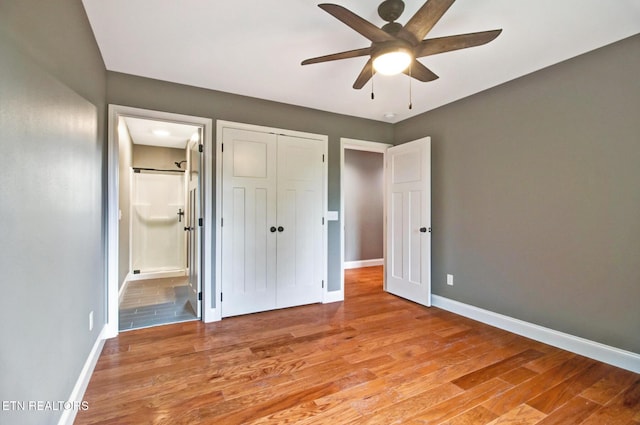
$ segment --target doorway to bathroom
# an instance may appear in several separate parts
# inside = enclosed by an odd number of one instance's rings
[[[120,277],[118,314],[120,331],[199,319],[200,315],[200,254],[201,228],[198,222],[201,216],[200,184],[202,165],[201,150],[202,126],[130,116],[119,116],[118,121],[119,173],[119,273]]]

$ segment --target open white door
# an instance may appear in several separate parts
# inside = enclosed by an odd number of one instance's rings
[[[415,141],[392,147],[387,150],[386,178],[387,194],[387,230],[386,241],[387,245],[386,278],[386,291],[426,306],[431,306],[431,177],[430,138],[426,137]]]
[[[186,178],[187,194],[187,213],[185,229],[187,232],[187,252],[189,291],[189,302],[197,317],[201,318],[201,239],[202,227],[198,221],[202,218],[201,207],[200,188],[202,164],[201,141],[202,128],[198,130],[199,135],[198,140],[189,141],[187,153],[187,174]]]

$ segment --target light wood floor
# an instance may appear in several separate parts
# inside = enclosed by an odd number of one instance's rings
[[[345,303],[307,306],[228,319],[212,324],[191,322],[126,332],[106,343],[84,398],[90,409],[79,413],[75,424],[441,424],[605,424],[640,425],[640,375],[633,373],[520,337],[435,308],[425,308],[382,292],[380,267],[347,271]]]

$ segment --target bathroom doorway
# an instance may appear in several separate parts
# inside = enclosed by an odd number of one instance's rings
[[[201,314],[198,302],[194,302],[193,289],[200,286],[200,227],[193,223],[194,217],[201,217],[199,194],[201,155],[192,155],[193,145],[199,146],[202,135],[201,126],[130,116],[119,116],[118,121],[119,173],[119,303],[118,314],[120,331],[199,319]]]

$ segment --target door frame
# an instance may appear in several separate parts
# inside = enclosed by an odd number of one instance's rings
[[[344,276],[345,270],[344,266],[345,260],[345,251],[344,247],[345,239],[345,225],[344,221],[345,213],[345,201],[344,196],[345,190],[345,181],[344,176],[345,172],[345,150],[355,150],[379,153],[383,154],[383,225],[383,255],[386,268],[386,259],[387,255],[386,250],[387,201],[386,196],[386,150],[394,145],[384,143],[345,138],[341,138],[340,141],[340,239],[340,290],[335,299],[344,300]],[[386,288],[386,276],[382,287]]]
[[[212,255],[211,250],[213,239],[212,213],[213,201],[207,180],[207,176],[213,176],[212,146],[213,124],[212,120],[208,118],[145,109],[113,104],[108,104],[107,187],[107,244],[106,251],[107,261],[106,278],[107,300],[106,337],[111,338],[117,336],[119,332],[119,316],[118,281],[119,263],[118,259],[119,205],[119,170],[118,123],[120,117],[132,117],[181,123],[203,127],[204,163],[204,169],[201,190],[204,190],[204,242],[202,246],[202,288],[203,300],[211,299],[212,287]],[[215,312],[210,303],[202,302],[202,321],[210,322],[215,320]]]
[[[216,177],[215,200],[216,204],[215,211],[215,264],[214,289],[215,297],[213,306],[214,320],[221,320],[221,310],[218,306],[222,291],[221,255],[217,254],[222,252],[222,231],[221,227],[222,207],[222,160],[223,128],[231,128],[252,131],[263,132],[308,139],[319,140],[323,145],[322,151],[324,159],[322,170],[322,181],[323,187],[322,191],[323,213],[324,220],[322,245],[323,249],[322,265],[324,286],[323,293],[323,303],[334,301],[328,297],[328,261],[328,159],[328,136],[318,134],[236,122],[221,120],[216,120]]]

